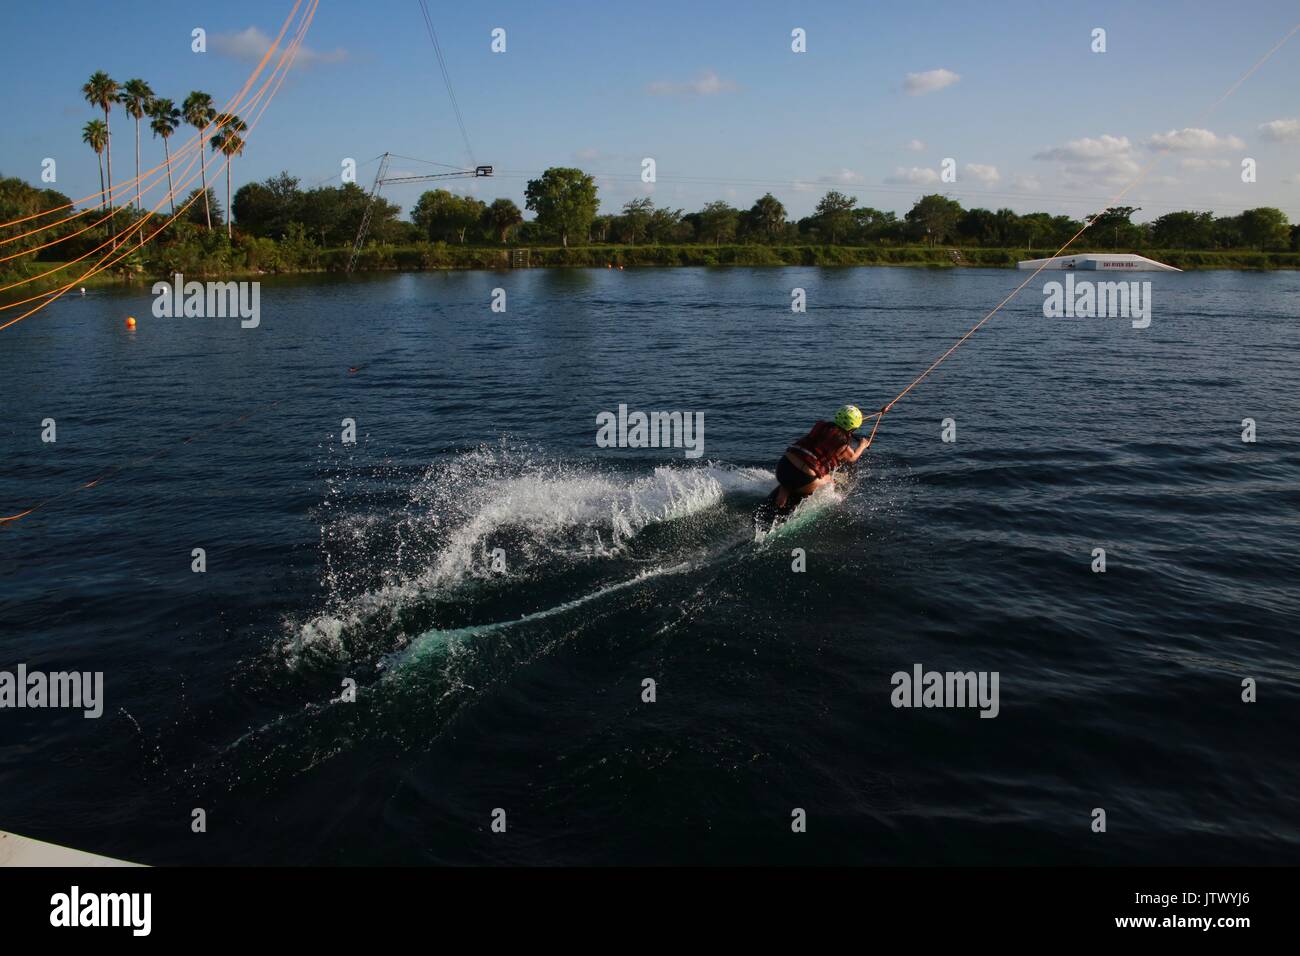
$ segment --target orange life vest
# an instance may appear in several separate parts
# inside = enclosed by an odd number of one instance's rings
[[[818,421],[808,433],[786,450],[793,453],[813,471],[817,478],[822,478],[831,473],[842,461],[838,453],[849,444],[851,436],[840,427],[830,422]]]

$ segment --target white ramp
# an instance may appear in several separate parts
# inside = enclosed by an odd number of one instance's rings
[[[1181,272],[1181,269],[1135,254],[1079,254],[1039,259],[1025,260],[1018,262],[1018,269],[1035,270],[1039,268],[1059,270],[1104,271],[1166,271]]]

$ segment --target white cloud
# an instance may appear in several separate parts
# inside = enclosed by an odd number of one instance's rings
[[[1118,157],[1107,160],[1067,164],[1062,169],[1063,181],[1068,186],[1093,185],[1116,187],[1127,185],[1135,179],[1141,171],[1142,167],[1137,161],[1129,157]],[[1156,183],[1155,179],[1149,177],[1146,181],[1148,185]]]
[[[927,147],[925,143],[918,139],[912,139],[906,143],[904,147],[907,151],[916,152],[921,152],[925,151]]]
[[[1063,162],[1062,173],[1066,185],[1124,185],[1137,175],[1141,167],[1133,155],[1133,145],[1128,138],[1104,134],[1099,137],[1086,137],[1069,141],[1061,146],[1051,148],[1035,154],[1034,159]]]
[[[1280,142],[1300,141],[1300,119],[1280,119],[1259,125],[1259,133],[1263,139]]]
[[[1037,177],[1026,174],[1016,174],[1012,179],[1012,188],[1019,191],[1030,192],[1038,192],[1041,188],[1041,184]]]
[[[649,83],[645,90],[651,95],[673,95],[706,96],[735,91],[738,87],[734,82],[723,79],[711,70],[707,70],[691,81],[682,83],[661,80]]]
[[[599,158],[603,155],[600,150],[595,148],[585,148],[576,151],[574,154],[575,159],[580,160],[591,160]]]
[[[842,168],[834,173],[820,176],[819,181],[823,183],[852,184],[860,183],[864,182],[864,177],[858,172],[846,168]]]
[[[215,34],[209,39],[214,52],[242,61],[259,62],[271,47],[273,40],[254,25],[242,31],[225,34]],[[347,59],[348,53],[341,48],[328,52],[319,52],[304,45],[299,47],[293,61],[294,68],[307,68],[312,66],[342,62]],[[282,41],[272,58],[274,62],[278,62],[279,56],[288,46],[288,41]]]
[[[1096,161],[1127,154],[1133,146],[1127,137],[1115,137],[1105,133],[1100,138],[1086,137],[1069,141],[1062,146],[1039,152],[1034,158],[1042,160],[1073,161]]]
[[[1219,136],[1211,131],[1200,128],[1185,128],[1181,130],[1171,130],[1166,133],[1152,135],[1147,141],[1148,148],[1158,151],[1162,150],[1183,152],[1194,151],[1211,151],[1227,149],[1244,149],[1246,143],[1234,136]]]
[[[904,91],[910,95],[923,95],[941,90],[959,81],[960,76],[949,70],[942,68],[918,73],[907,73],[904,82]]]
[[[893,175],[885,179],[886,183],[892,184],[915,185],[928,185],[940,181],[940,175],[933,169],[925,167],[916,167],[906,168],[898,167]]]
[[[965,174],[987,185],[995,183],[1001,179],[1000,174],[996,166],[980,164],[966,164],[964,168]]]
[[[1198,171],[1212,169],[1220,169],[1229,167],[1231,164],[1228,160],[1193,157],[1181,159],[1180,164],[1181,167],[1190,171]]]

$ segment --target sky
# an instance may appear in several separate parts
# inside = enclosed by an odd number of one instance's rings
[[[868,206],[903,213],[924,193],[942,192],[970,206],[1087,215],[1107,204],[1154,156],[1161,158],[1123,203],[1141,207],[1139,222],[1181,208],[1227,214],[1257,206],[1278,206],[1300,223],[1300,32],[1208,116],[1205,111],[1300,20],[1295,0],[1152,2],[820,2],[567,0],[455,3],[427,0],[468,134],[467,153],[417,0],[322,1],[301,56],[233,167],[234,187],[287,170],[307,186],[338,183],[344,158],[356,159],[359,183],[368,188],[381,152],[456,166],[492,164],[496,177],[385,187],[384,195],[408,212],[421,191],[438,185],[487,200],[506,195],[523,207],[525,183],[550,165],[577,166],[596,176],[605,214],[640,196],[689,213],[718,198],[744,208],[770,190],[795,218],[808,215],[825,191],[838,188]],[[57,189],[77,199],[98,190],[98,166],[81,139],[81,125],[96,115],[79,92],[91,72],[102,69],[120,81],[139,76],[178,103],[193,89],[208,91],[219,104],[237,91],[293,6],[292,0],[223,0],[216,2],[100,0],[1,1],[0,58],[17,77],[0,103],[0,174],[39,183],[43,159],[56,159]],[[120,109],[113,113],[115,175],[134,174],[133,129]],[[395,158],[390,176],[438,171],[425,163]],[[149,167],[162,160],[162,147],[144,128],[141,146]],[[191,30],[207,31],[208,52],[191,52]],[[643,159],[654,159],[657,182],[641,182]],[[795,28],[806,32],[806,53],[790,49]],[[1242,160],[1254,159],[1256,181],[1242,182]],[[492,32],[505,30],[505,52],[492,52]],[[956,182],[939,179],[944,159],[952,159]],[[1105,53],[1093,52],[1095,29],[1105,29]]]

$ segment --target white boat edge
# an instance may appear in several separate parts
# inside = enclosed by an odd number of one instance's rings
[[[21,836],[5,831],[0,831],[0,866],[7,867],[136,867],[142,865],[104,856],[77,850]]]
[[[1184,270],[1135,254],[1112,254],[1081,253],[1060,256],[1018,261],[1017,268],[1023,270],[1037,269],[1050,270],[1065,270],[1119,272],[1126,271],[1165,271],[1180,272]]]

